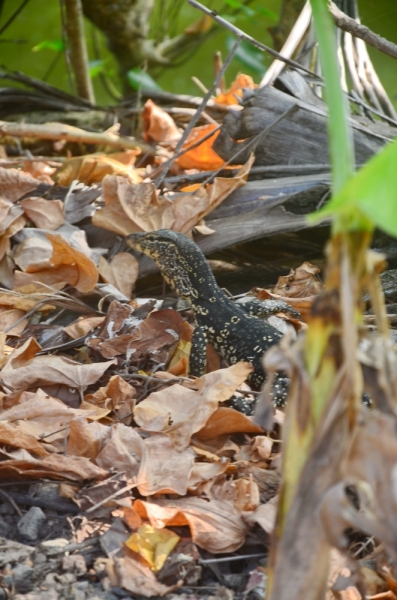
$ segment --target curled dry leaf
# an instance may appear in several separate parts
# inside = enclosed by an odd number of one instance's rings
[[[20,480],[34,478],[68,479],[72,481],[78,481],[104,479],[108,475],[107,471],[95,465],[86,458],[76,457],[67,457],[60,454],[51,454],[38,460],[32,457],[28,459],[11,459],[0,462],[0,479]]]
[[[73,339],[77,339],[89,333],[98,327],[104,322],[105,316],[94,316],[90,317],[81,317],[74,322],[67,326],[63,328],[63,331]]]
[[[195,438],[211,438],[209,439],[226,434],[239,433],[264,433],[261,427],[252,421],[252,419],[233,409],[225,407],[219,407],[208,419],[204,427],[197,431]]]
[[[63,202],[60,200],[46,200],[43,198],[26,198],[19,203],[29,220],[33,222],[36,227],[49,230],[55,230],[66,222],[63,210],[64,206]]]
[[[42,161],[37,160],[33,161],[32,160],[28,160],[24,162],[22,170],[26,173],[28,173],[34,177],[42,182],[43,182],[53,186],[54,182],[51,176],[56,170],[56,168],[51,166],[47,163]]]
[[[34,455],[41,457],[47,456],[48,452],[44,448],[42,444],[40,444],[34,436],[21,430],[18,426],[11,422],[4,421],[0,421],[0,444],[16,448],[20,448],[28,451]]]
[[[181,451],[188,446],[192,435],[203,428],[212,414],[216,411],[219,402],[229,399],[230,397],[253,370],[250,364],[240,362],[226,369],[222,369],[205,375],[197,380],[198,391],[194,391],[179,385],[174,385],[157,392],[151,394],[134,409],[134,419],[145,431],[162,432],[166,434],[172,439],[176,449]]]
[[[207,501],[201,498],[187,497],[176,500],[158,500],[154,502],[147,502],[136,500],[133,507],[141,517],[147,518],[153,527],[158,528],[169,526],[181,526],[186,525],[190,527],[193,543],[206,550],[213,553],[235,552],[244,542],[247,529],[243,519],[235,508],[229,503],[214,501]]]
[[[180,139],[181,134],[174,121],[171,116],[149,99],[145,104],[142,112],[143,126],[143,136],[145,141],[152,142],[164,142],[173,145]]]
[[[305,322],[307,321],[310,315],[311,307],[313,303],[317,296],[311,296],[304,298],[285,297],[271,292],[267,289],[255,288],[254,291],[256,292],[258,300],[263,300],[270,299],[279,300],[287,302],[291,307],[298,311],[301,315],[301,319]],[[292,323],[293,319],[289,318]]]
[[[132,255],[126,252],[120,252],[113,257],[109,263],[104,257],[101,256],[98,271],[105,283],[110,283],[120,291],[128,298],[130,299],[138,276],[139,269],[137,259]]]
[[[235,105],[240,103],[236,97],[242,98],[244,88],[254,89],[258,87],[253,81],[252,77],[243,74],[239,74],[234,81],[229,89],[224,93],[219,94],[215,99],[215,102],[219,104]]]
[[[137,431],[121,423],[111,425],[110,436],[107,442],[98,455],[95,460],[96,464],[104,468],[113,469],[116,464],[119,472],[124,471],[129,479],[137,477],[145,451],[143,441]]]
[[[147,597],[158,596],[162,597],[181,587],[183,580],[172,586],[167,586],[158,582],[152,570],[134,558],[127,556],[121,558],[115,558],[114,563],[119,586],[134,595]]]
[[[285,276],[280,276],[276,285],[273,290],[273,293],[286,298],[305,298],[317,295],[322,292],[323,286],[318,277],[320,269],[314,265],[308,262],[304,262],[301,266],[296,269],[291,269],[289,275]]]
[[[176,159],[176,163],[183,169],[217,170],[223,166],[226,162],[213,150],[213,143],[219,134],[219,130],[210,137],[197,146]],[[182,150],[196,143],[211,132],[217,129],[217,125],[212,123],[204,126],[193,128],[182,148]]]
[[[194,465],[195,455],[194,451],[190,448],[185,448],[181,450],[176,449],[171,439],[165,435],[159,434],[146,439],[144,443],[145,451],[138,477],[138,491],[144,496],[148,496],[157,493],[171,493],[178,494],[182,496],[186,494],[188,486],[189,477]]]
[[[275,525],[277,510],[278,501],[278,497],[276,496],[264,504],[260,504],[253,512],[248,514],[244,514],[243,517],[246,523],[250,526],[256,524],[260,525],[265,532],[270,535],[273,531]]]
[[[125,420],[133,411],[135,404],[135,388],[118,375],[114,375],[110,379],[107,385],[98,389],[95,393],[85,395],[85,401],[91,404],[116,412],[118,418]]]
[[[24,240],[15,251],[14,256],[16,263],[27,273],[15,272],[15,288],[37,281],[50,285],[60,282],[71,285],[81,292],[87,292],[92,290],[98,281],[98,271],[93,261],[82,251],[71,246],[63,235],[47,233],[46,237],[52,245],[39,238],[29,237]]]
[[[97,154],[71,158],[67,160],[57,172],[54,178],[59,185],[68,186],[75,180],[88,185],[101,182],[107,174],[122,175],[128,178],[131,183],[138,183],[143,180],[138,173],[132,166],[137,154],[136,151],[131,150],[130,159],[123,162],[120,160],[122,153],[110,155],[103,155]]]

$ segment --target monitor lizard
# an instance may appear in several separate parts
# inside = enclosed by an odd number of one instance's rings
[[[231,366],[239,361],[251,362],[254,370],[247,380],[254,389],[259,389],[266,377],[262,362],[263,355],[269,347],[279,342],[283,334],[265,321],[257,317],[265,317],[277,312],[286,311],[297,317],[300,315],[285,302],[272,300],[262,301],[255,300],[242,304],[236,304],[218,285],[206,259],[197,245],[188,236],[169,230],[163,229],[158,231],[131,234],[125,238],[128,245],[152,258],[157,265],[163,277],[173,290],[188,302],[194,314],[196,325],[192,338],[192,347],[189,362],[189,374],[199,377],[206,372],[206,346],[209,342]],[[287,391],[286,378],[280,375],[275,381],[273,387],[273,401],[278,405],[284,405]]]

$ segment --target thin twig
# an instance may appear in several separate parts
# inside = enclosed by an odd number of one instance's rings
[[[105,498],[100,501],[96,504],[89,508],[84,511],[87,515],[88,514],[94,511],[109,501],[114,499],[122,494],[122,493],[130,491],[133,488],[137,486],[137,483],[134,479],[134,481],[130,483],[121,489],[117,491]]]
[[[239,37],[251,43],[260,49],[267,52],[276,58],[294,68],[302,71],[310,75],[316,79],[322,80],[322,77],[293,60],[285,57],[276,51],[262,43],[256,40],[218,15],[216,11],[213,11],[204,6],[196,0],[188,0],[189,4],[200,10],[212,18],[218,23]]]
[[[24,517],[23,516],[23,514],[14,500],[8,493],[1,489],[0,488],[0,493],[14,509],[17,513],[20,518]]]
[[[200,116],[217,87],[219,82],[226,71],[242,41],[242,37],[240,35],[237,39],[226,59],[224,64],[215,79],[213,84],[203,98],[200,105],[195,113],[177,144],[174,152],[175,156],[178,154],[191,131],[196,124]],[[169,165],[164,170],[157,183],[157,188],[161,185],[175,159],[174,156]]]
[[[397,59],[397,45],[375,33],[368,28],[347,15],[343,12],[330,0],[329,0],[328,4],[330,12],[336,25],[341,29],[350,33],[355,37],[359,38],[370,45],[384,53],[392,57]]]

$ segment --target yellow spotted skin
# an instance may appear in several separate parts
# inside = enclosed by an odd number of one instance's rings
[[[190,373],[196,376],[204,375],[206,368],[206,345],[208,341],[230,365],[242,361],[252,362],[254,370],[249,379],[252,386],[258,389],[265,380],[265,372],[262,365],[262,356],[270,346],[279,342],[283,334],[266,322],[252,315],[266,316],[284,309],[297,315],[286,303],[272,301],[260,302],[255,300],[246,305],[236,304],[219,288],[207,261],[198,246],[189,238],[183,234],[167,230],[161,230],[153,232],[128,235],[126,241],[131,247],[144,253],[153,259],[170,287],[189,303],[195,316],[196,326],[193,335],[190,362]],[[283,404],[286,394],[285,378],[280,377],[274,387],[274,399],[277,404]]]

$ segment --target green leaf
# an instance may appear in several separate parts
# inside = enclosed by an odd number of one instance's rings
[[[249,17],[253,17],[255,15],[255,11],[242,3],[240,0],[225,0],[225,3],[232,8],[238,10],[245,15]]]
[[[134,90],[138,90],[140,88],[146,89],[150,91],[161,91],[162,89],[153,79],[149,74],[139,68],[135,68],[128,71],[127,75],[128,81],[130,85]]]
[[[35,52],[45,49],[49,49],[53,51],[59,52],[64,50],[64,46],[63,41],[62,39],[59,39],[55,40],[45,40],[41,42],[32,48],[32,51]]]
[[[106,61],[104,60],[91,60],[93,61],[89,61],[89,74],[91,78],[95,78],[96,77],[100,74],[105,72],[106,66]]]
[[[250,69],[260,76],[262,76],[266,72],[266,68],[263,63],[263,53],[248,42],[243,41],[238,48],[234,56],[246,67]],[[235,39],[233,36],[227,36],[226,42],[229,52],[234,43]]]
[[[264,8],[260,6],[255,6],[254,9],[257,13],[267,18],[269,18],[273,20],[278,20],[278,14],[274,12]]]
[[[330,216],[339,217],[343,229],[369,229],[376,226],[391,235],[397,237],[397,140],[394,140],[368,161],[368,163],[357,172],[328,203],[324,208],[308,217],[311,223]]]

